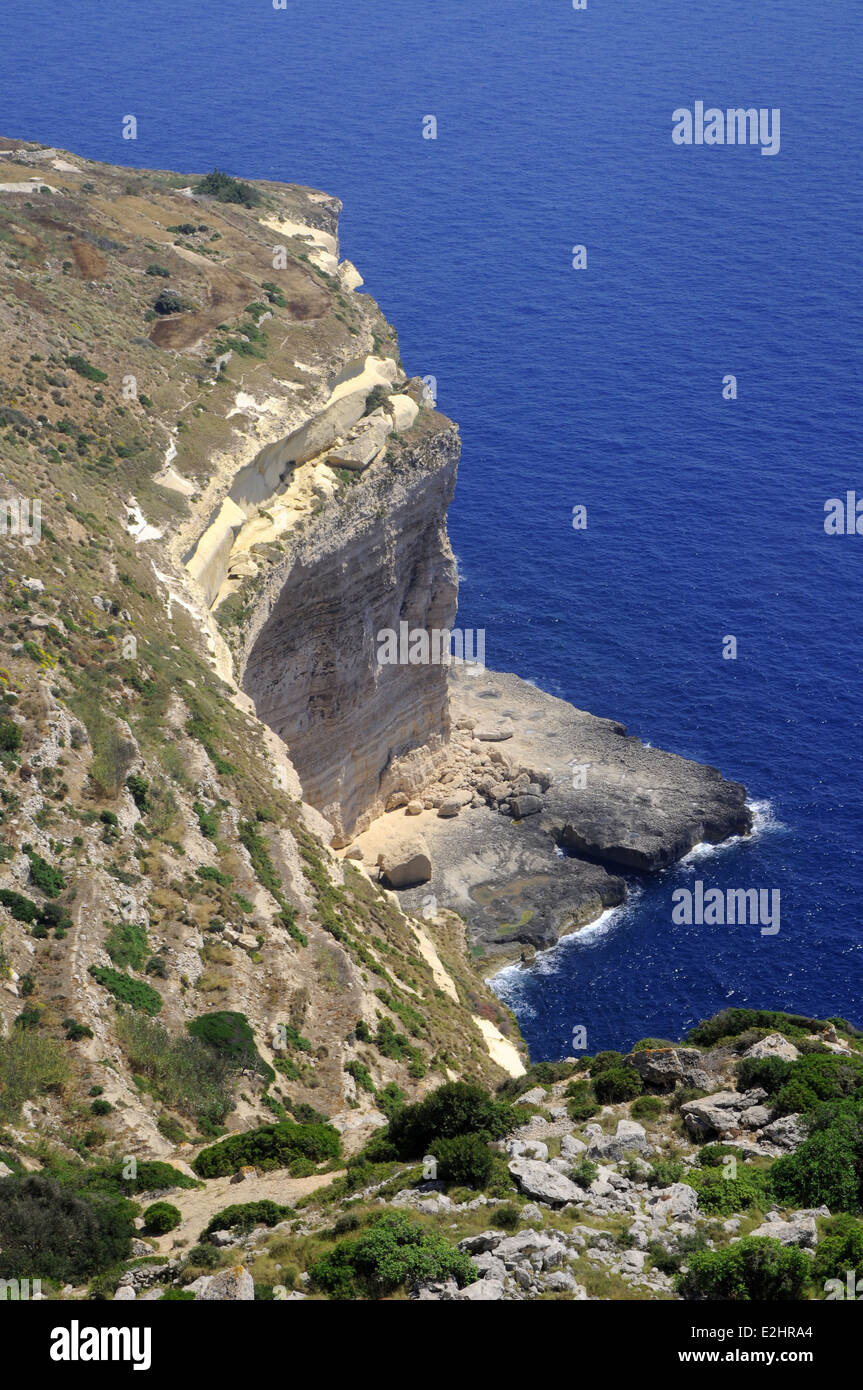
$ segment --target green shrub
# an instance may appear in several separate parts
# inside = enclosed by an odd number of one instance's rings
[[[688,1272],[677,1276],[677,1290],[686,1300],[771,1301],[791,1301],[801,1299],[809,1270],[810,1260],[800,1249],[783,1247],[777,1240],[769,1237],[747,1237],[721,1250],[696,1252],[690,1256]]]
[[[150,808],[148,800],[149,782],[142,776],[138,774],[131,774],[126,780],[126,785],[139,812],[144,815]]]
[[[371,1224],[357,1239],[343,1241],[309,1269],[311,1286],[337,1299],[372,1298],[384,1297],[408,1283],[435,1281],[454,1278],[461,1287],[477,1280],[478,1272],[470,1259],[455,1248],[440,1233],[427,1231],[400,1212],[384,1214]]]
[[[187,1265],[207,1269],[213,1269],[217,1267],[220,1261],[220,1251],[211,1244],[200,1244],[189,1249],[187,1260]]]
[[[368,1068],[363,1064],[356,1060],[351,1060],[345,1064],[345,1070],[354,1080],[358,1088],[374,1094],[375,1090],[374,1083]]]
[[[404,1106],[406,1098],[404,1091],[394,1082],[390,1082],[377,1091],[376,1099],[378,1108],[388,1119],[392,1119]]]
[[[772,1165],[771,1176],[773,1190],[778,1201],[793,1207],[815,1207],[826,1204],[832,1211],[855,1210],[860,1204],[861,1188],[859,1123],[849,1116],[840,1118],[837,1123],[815,1132],[792,1153],[782,1156]]]
[[[812,1275],[814,1284],[822,1286],[829,1279],[840,1279],[844,1284],[848,1270],[863,1274],[863,1224],[846,1213],[833,1217],[821,1235],[812,1264]]]
[[[670,1158],[662,1158],[657,1160],[652,1164],[650,1173],[646,1175],[645,1180],[650,1187],[667,1187],[681,1181],[684,1174],[684,1167],[680,1159]]]
[[[105,949],[116,966],[121,970],[127,967],[137,971],[142,968],[147,958],[148,950],[147,934],[143,926],[125,922],[121,922],[113,926],[105,942]]]
[[[107,374],[94,366],[85,358],[77,353],[65,358],[66,365],[84,378],[100,383],[107,380]]]
[[[594,1090],[598,1101],[603,1104],[610,1104],[633,1099],[643,1092],[643,1083],[641,1077],[634,1069],[621,1066],[611,1066],[600,1071],[594,1078]]]
[[[0,889],[0,905],[5,906],[14,919],[27,923],[35,922],[41,913],[36,903],[15,891],[6,889]]]
[[[249,1022],[243,1013],[229,1011],[217,1011],[199,1016],[186,1025],[189,1033],[203,1042],[234,1068],[251,1070],[264,1077],[268,1083],[275,1079],[275,1073],[259,1054]]]
[[[167,1233],[179,1226],[182,1220],[181,1212],[173,1205],[164,1201],[159,1201],[144,1209],[143,1216],[147,1233],[158,1235]]]
[[[589,1062],[588,1068],[592,1078],[611,1068],[617,1069],[623,1065],[624,1058],[622,1053],[612,1050],[599,1051]]]
[[[489,1218],[491,1225],[507,1231],[516,1231],[522,1223],[521,1209],[513,1203],[506,1203],[493,1209]]]
[[[199,1177],[214,1177],[231,1175],[244,1165],[253,1165],[263,1170],[290,1167],[298,1160],[305,1159],[315,1163],[338,1157],[340,1150],[340,1139],[337,1131],[328,1125],[301,1125],[287,1120],[232,1136],[200,1152],[192,1164]]]
[[[156,263],[152,263],[147,266],[145,273],[150,276],[165,278],[170,278],[171,274],[170,270]]]
[[[73,1019],[69,1018],[63,1021],[63,1025],[66,1030],[66,1041],[80,1041],[94,1036],[93,1031],[86,1025],[80,1023]]]
[[[721,1011],[710,1019],[699,1023],[687,1033],[687,1041],[703,1047],[711,1047],[721,1040],[735,1037],[750,1029],[777,1031],[786,1034],[790,1031],[819,1032],[824,1030],[825,1024],[816,1019],[775,1011],[732,1008]]]
[[[5,717],[0,717],[0,752],[7,752],[16,753],[20,750],[22,739],[20,726],[12,720]]]
[[[663,1102],[656,1096],[639,1096],[633,1102],[630,1108],[630,1114],[634,1119],[651,1121],[659,1118],[664,1109]]]
[[[118,999],[134,1008],[150,1015],[154,1015],[162,1009],[162,1000],[158,993],[150,986],[112,969],[93,965],[89,967],[89,972],[92,977]]]
[[[397,1156],[402,1158],[421,1157],[433,1149],[436,1142],[466,1134],[478,1134],[489,1140],[499,1139],[516,1127],[519,1117],[509,1103],[494,1100],[483,1088],[472,1083],[457,1082],[443,1084],[420,1102],[403,1107],[389,1122],[385,1138]]]
[[[821,1102],[858,1095],[863,1091],[863,1058],[846,1058],[831,1054],[811,1054],[803,1056],[791,1063],[788,1078],[775,1095],[774,1108],[778,1115],[812,1112]]]
[[[250,208],[261,203],[261,196],[256,189],[247,183],[225,174],[217,169],[213,171],[201,179],[194,189],[195,194],[213,197],[219,201],[240,204]]]
[[[85,1196],[67,1190],[50,1177],[31,1174],[24,1177],[12,1177],[3,1182],[3,1199],[0,1203],[0,1278],[36,1277],[49,1278],[61,1283],[78,1283],[128,1258],[134,1233],[134,1206],[125,1199],[94,1194]]]
[[[102,1099],[96,1099],[92,1101],[90,1108],[92,1114],[99,1116],[104,1116],[112,1112],[114,1107],[109,1101]]]
[[[217,838],[219,827],[219,813],[217,809],[207,811],[201,802],[195,801],[192,808],[198,820],[200,830],[203,836],[212,840]]]
[[[699,1165],[704,1168],[713,1168],[722,1166],[723,1158],[730,1155],[739,1156],[739,1151],[735,1146],[722,1143],[711,1143],[705,1145],[700,1149],[697,1157]]]
[[[567,1102],[567,1112],[571,1120],[577,1124],[583,1123],[599,1112],[600,1107],[595,1101],[588,1099],[572,1099]]]
[[[140,1193],[153,1193],[178,1189],[194,1189],[199,1185],[196,1180],[180,1170],[161,1160],[136,1160],[134,1176],[125,1176],[127,1166],[125,1161],[118,1161],[91,1174],[88,1179],[88,1184],[119,1195],[130,1195]]]
[[[57,898],[66,885],[65,877],[62,872],[48,863],[45,859],[34,850],[25,846],[24,850],[30,862],[30,882],[51,898]]]
[[[589,1189],[590,1185],[597,1179],[599,1171],[598,1166],[590,1160],[585,1159],[578,1165],[571,1170],[570,1175],[571,1180],[586,1190]]]
[[[232,880],[230,875],[219,870],[212,866],[198,866],[195,871],[198,877],[205,881],[216,882],[219,886],[226,887],[230,886]]]
[[[294,1210],[288,1206],[283,1206],[269,1199],[255,1201],[232,1205],[216,1213],[202,1233],[202,1237],[219,1230],[231,1230],[247,1232],[260,1225],[272,1227],[294,1215]]]
[[[770,1171],[738,1164],[736,1178],[727,1177],[724,1170],[714,1167],[690,1170],[683,1180],[698,1192],[699,1209],[708,1215],[727,1217],[751,1207],[764,1207],[770,1196]]]
[[[433,1146],[437,1167],[438,1177],[445,1182],[459,1186],[482,1190],[490,1183],[494,1172],[494,1157],[487,1143],[479,1134],[467,1134],[448,1139],[438,1139]]]

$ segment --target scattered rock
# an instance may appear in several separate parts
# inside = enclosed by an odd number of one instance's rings
[[[522,1192],[537,1200],[555,1206],[562,1205],[567,1202],[581,1202],[585,1194],[576,1184],[547,1164],[540,1161],[523,1158],[516,1158],[509,1163],[509,1170],[517,1182]]]
[[[251,1274],[243,1265],[239,1264],[220,1271],[213,1276],[205,1290],[196,1294],[196,1301],[254,1301],[254,1284]]]

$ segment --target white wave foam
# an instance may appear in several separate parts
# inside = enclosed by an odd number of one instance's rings
[[[748,835],[736,835],[718,844],[707,842],[699,842],[674,867],[693,871],[698,862],[706,858],[726,852],[744,842],[748,842],[767,833],[784,830],[788,827],[777,818],[773,804],[768,800],[758,800],[745,803],[753,816],[753,823],[751,831]]]
[[[637,905],[643,890],[637,885],[630,890],[627,902],[619,906],[604,910],[595,920],[562,937],[555,945],[537,953],[528,966],[517,964],[508,965],[486,980],[499,998],[514,1008],[513,997],[517,998],[520,1015],[531,1016],[526,1011],[530,1008],[522,1002],[519,981],[523,984],[527,976],[556,974],[562,967],[561,953],[578,948],[583,949],[595,944],[621,925]]]

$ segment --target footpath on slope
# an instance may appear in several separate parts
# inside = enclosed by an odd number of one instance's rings
[[[216,1213],[231,1205],[268,1199],[283,1205],[292,1206],[298,1199],[327,1186],[345,1173],[341,1170],[299,1178],[291,1178],[282,1169],[234,1184],[229,1176],[206,1180],[206,1189],[182,1190],[166,1199],[179,1209],[183,1219],[179,1226],[166,1235],[153,1242],[158,1253],[168,1255],[179,1241],[190,1247],[199,1241],[201,1233]]]

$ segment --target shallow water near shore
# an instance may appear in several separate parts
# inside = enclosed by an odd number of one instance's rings
[[[774,809],[763,831],[639,882],[626,908],[566,940],[529,972],[505,972],[499,987],[516,1011],[535,1060],[569,1053],[573,1027],[586,1026],[589,1052],[649,1035],[674,1037],[723,1005],[783,1008],[863,1022],[859,865],[863,536],[825,536],[824,501],[863,486],[860,473],[861,194],[856,167],[861,12],[792,0],[766,15],[742,0],[669,9],[625,0],[575,13],[566,0],[533,5],[445,0],[410,24],[367,0],[298,1],[285,12],[219,0],[197,7],[152,0],[133,7],[73,6],[50,17],[26,0],[5,0],[8,29],[0,130],[112,162],[299,181],[343,199],[342,245],[397,328],[407,370],[436,376],[440,407],[461,424],[464,454],[449,526],[462,577],[460,627],[485,630],[489,667],[517,673],[588,711],[619,719],[647,742],[717,766]],[[751,148],[677,148],[671,142],[672,110],[697,101],[782,108],[782,150],[770,159]],[[781,890],[782,930],[768,938],[755,927],[674,926],[670,896],[697,868],[707,886]],[[139,140],[120,138],[125,111],[139,115]],[[422,116],[437,114],[438,140],[422,141]],[[738,375],[738,400],[722,400],[722,376]],[[588,270],[572,270],[572,246],[588,246]],[[572,530],[573,506],[588,507],[587,530]],[[721,657],[726,635],[737,637],[737,660]],[[155,33],[164,36],[158,68],[151,63]]]

